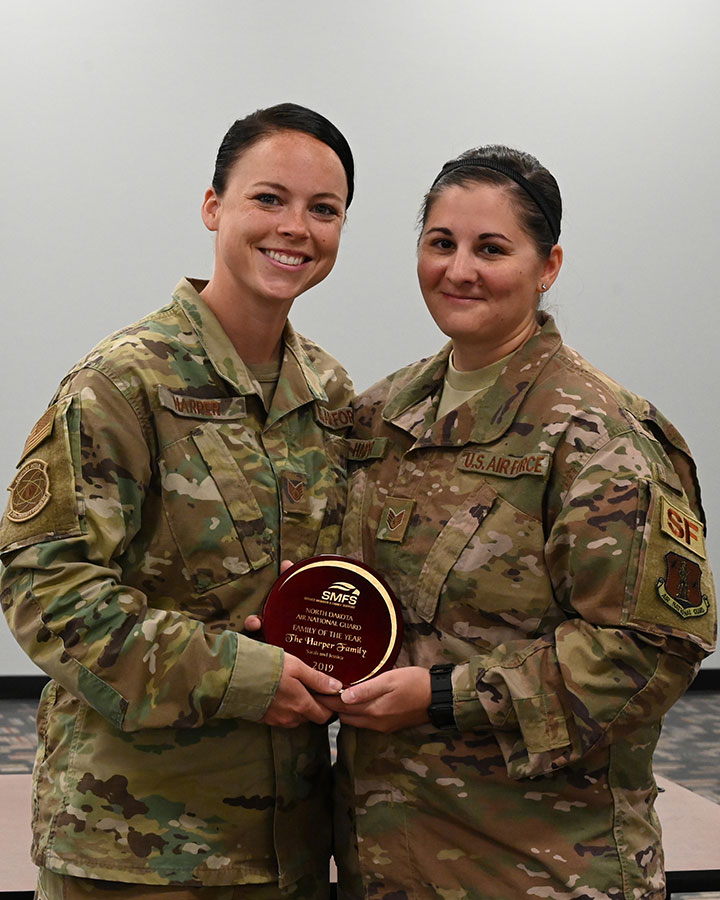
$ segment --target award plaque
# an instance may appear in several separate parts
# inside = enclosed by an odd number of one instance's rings
[[[341,556],[325,555],[302,560],[283,573],[270,591],[263,610],[263,632],[267,641],[293,654],[310,666],[335,677],[346,687],[365,680],[391,668],[398,655],[402,638],[402,617],[399,603],[384,580],[365,564]]]

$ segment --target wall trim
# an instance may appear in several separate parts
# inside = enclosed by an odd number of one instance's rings
[[[720,690],[720,668],[706,668],[700,670],[695,680],[688,690],[692,691],[716,691]]]
[[[39,699],[42,690],[49,678],[43,675],[28,675],[26,676],[0,676],[0,699]],[[689,689],[691,691],[720,691],[720,668],[702,669]]]
[[[39,699],[42,690],[44,686],[50,679],[44,675],[25,675],[9,676],[5,676],[0,676],[0,699]]]

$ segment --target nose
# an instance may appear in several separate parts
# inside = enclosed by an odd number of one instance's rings
[[[280,234],[291,237],[305,237],[308,233],[308,228],[305,215],[305,210],[297,205],[289,204],[284,207],[277,227]]]
[[[477,262],[473,254],[462,249],[458,248],[448,262],[445,274],[448,279],[454,284],[458,284],[474,282],[479,278]]]

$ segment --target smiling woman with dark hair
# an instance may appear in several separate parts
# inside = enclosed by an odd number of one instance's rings
[[[352,154],[340,132],[317,112],[285,103],[237,121],[223,140],[213,181],[202,202],[202,221],[216,235],[214,271],[209,281],[182,279],[167,306],[107,338],[70,372],[25,444],[0,532],[3,609],[20,644],[52,679],[41,697],[35,782],[33,859],[41,867],[38,892],[40,898],[139,897],[270,900],[282,897],[327,900],[330,842],[328,712],[315,698],[341,685],[287,653],[241,634],[245,617],[259,610],[285,559],[336,550],[346,494],[344,443],[334,413],[348,410],[352,389],[344,369],[323,350],[294,331],[286,319],[295,298],[325,278],[333,267],[353,187]]]
[[[396,668],[321,701],[342,720],[337,771],[336,855],[344,897],[395,900],[511,900],[522,897],[660,900],[665,894],[652,756],[664,713],[687,687],[715,639],[715,604],[695,468],[684,440],[653,405],[617,384],[564,344],[552,319],[537,306],[561,270],[561,198],[554,177],[531,155],[494,145],[471,151],[445,165],[425,199],[418,250],[418,278],[427,307],[450,343],[435,356],[408,366],[368,389],[355,403],[355,435],[364,441],[365,459],[352,465],[342,551],[380,571],[404,606],[404,639]]]

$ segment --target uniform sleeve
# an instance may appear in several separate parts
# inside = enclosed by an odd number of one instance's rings
[[[703,526],[691,509],[679,480],[670,466],[647,464],[636,439],[625,436],[609,443],[586,464],[565,495],[546,542],[545,556],[556,599],[568,617],[553,632],[538,639],[511,641],[456,668],[454,675],[455,718],[461,729],[493,729],[512,778],[543,774],[575,761],[596,747],[610,744],[644,724],[659,719],[689,686],[701,661],[714,647],[716,610],[712,578],[706,557]],[[652,471],[652,477],[638,476],[638,471]]]
[[[137,559],[143,531],[154,526],[142,518],[147,492],[157,489],[152,470],[156,464],[136,412],[121,393],[102,373],[84,369],[63,388],[60,399],[45,413],[29,437],[10,489],[10,500],[0,527],[0,551],[3,563],[0,582],[3,609],[15,637],[34,662],[50,676],[124,731],[161,727],[196,727],[215,716],[260,719],[274,696],[282,667],[283,652],[228,630],[214,635],[204,630],[203,623],[173,610],[173,598],[163,598],[163,609],[150,607],[142,590],[123,582],[123,572],[151,562]]]

